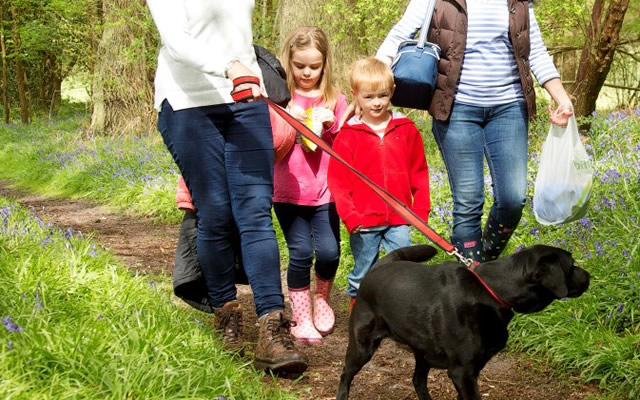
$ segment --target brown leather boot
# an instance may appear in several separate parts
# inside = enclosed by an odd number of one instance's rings
[[[262,369],[269,370],[275,373],[302,373],[307,369],[308,363],[306,356],[295,348],[294,340],[290,332],[291,321],[286,319],[282,310],[275,310],[265,315],[258,320],[260,325],[258,342],[255,351],[255,358],[254,365],[256,369]]]
[[[238,352],[241,356],[244,352],[242,336],[243,331],[242,320],[242,308],[240,304],[237,300],[226,302],[223,307],[219,309],[214,309],[214,314],[216,319],[215,324],[215,328],[222,333],[222,338],[226,349],[233,352]]]

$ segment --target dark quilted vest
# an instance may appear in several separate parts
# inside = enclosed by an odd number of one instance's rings
[[[442,51],[441,58],[439,62],[437,82],[429,112],[435,119],[444,121],[448,119],[452,108],[456,86],[460,75],[466,42],[468,20],[467,19],[466,0],[437,0],[436,6],[428,36],[428,41],[439,45]],[[529,63],[530,45],[528,0],[508,0],[509,8],[509,29],[510,39],[513,46],[530,119],[535,118],[535,93]]]

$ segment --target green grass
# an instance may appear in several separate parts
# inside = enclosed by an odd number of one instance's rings
[[[4,323],[0,330],[0,399],[113,399],[132,398],[147,399],[164,398],[209,399],[224,396],[229,399],[294,399],[293,395],[263,382],[262,375],[221,350],[221,344],[211,335],[211,328],[203,316],[174,303],[168,278],[133,276],[110,255],[98,249],[91,239],[71,230],[64,232],[40,220],[31,212],[0,198],[0,315]]]
[[[640,110],[595,115],[590,132],[582,132],[595,167],[594,190],[589,213],[582,220],[556,227],[545,227],[536,222],[528,201],[520,225],[507,248],[506,254],[536,243],[552,244],[570,250],[578,262],[592,274],[590,290],[580,298],[556,302],[542,312],[532,315],[517,315],[510,327],[511,335],[509,349],[549,363],[561,374],[570,372],[580,375],[584,381],[597,383],[611,397],[640,398],[640,220]],[[86,117],[81,113],[70,112],[52,121],[38,121],[29,126],[0,126],[0,179],[9,179],[18,186],[50,195],[85,198],[150,217],[163,222],[177,222],[181,217],[174,204],[176,170],[157,133],[136,137],[91,137],[82,132]],[[411,112],[411,116],[423,133],[427,158],[430,167],[432,208],[429,224],[447,238],[451,228],[451,197],[443,164],[430,131],[430,122],[423,112]],[[550,125],[543,115],[530,126],[529,199],[533,196],[533,186],[540,148]],[[78,361],[73,371],[57,369],[51,379],[69,385],[78,378],[75,374],[87,375],[92,363]],[[344,289],[346,275],[353,264],[348,244],[348,236],[343,228],[342,260],[335,285]],[[137,303],[150,306],[168,301],[170,290],[165,282],[151,291],[147,282],[142,294],[150,297]],[[134,327],[138,322],[135,312],[120,303],[112,317],[127,319]],[[193,316],[179,309],[171,318],[185,318],[189,328],[184,332],[206,334],[193,325]],[[10,301],[21,304],[23,291],[33,301],[36,279],[32,277],[30,289],[11,293]],[[131,346],[132,359],[150,357],[153,352],[139,343]],[[84,294],[81,301],[88,301],[105,287],[91,282],[90,289],[75,289]],[[24,371],[16,369],[15,374],[25,377],[17,387],[26,387],[36,382]],[[25,265],[36,259],[37,246],[24,249]],[[26,311],[7,312],[3,314],[10,315],[21,326]],[[276,223],[283,261],[286,266],[286,248]],[[13,269],[0,278],[9,283],[18,278]],[[96,348],[127,339],[122,339],[91,342]],[[125,393],[114,382],[103,393]],[[145,314],[145,321],[162,316],[163,311]],[[414,233],[414,242],[428,242],[421,234]],[[16,341],[26,331],[12,334],[15,355]],[[154,329],[153,335],[162,335],[169,326]],[[39,390],[49,390],[54,384],[38,385]],[[435,261],[451,259],[442,252]],[[56,363],[44,363],[51,369]],[[0,381],[0,391],[4,386],[6,381]],[[107,363],[114,373],[119,371]],[[80,339],[66,339],[77,343]]]

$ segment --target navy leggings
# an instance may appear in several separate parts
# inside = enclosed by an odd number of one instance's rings
[[[287,283],[289,288],[300,289],[310,285],[310,272],[315,257],[315,272],[321,278],[328,281],[334,278],[339,264],[340,252],[340,223],[334,202],[318,206],[304,206],[286,203],[274,203],[274,210],[285,236],[289,253],[289,262],[287,274]]]
[[[274,150],[268,108],[264,101],[198,107],[175,111],[165,99],[158,119],[158,128],[191,193],[197,212],[197,255],[207,286],[209,298],[214,308],[221,308],[226,302],[236,299],[233,270],[236,256],[233,244],[233,239],[236,225],[239,232],[243,264],[254,295],[256,310],[259,317],[269,312],[285,308],[281,285],[279,252],[272,221],[271,207],[272,203]]]

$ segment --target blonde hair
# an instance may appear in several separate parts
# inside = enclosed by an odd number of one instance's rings
[[[351,69],[350,80],[350,87],[353,92],[364,91],[376,91],[388,89],[393,91],[394,83],[393,74],[390,67],[382,61],[374,57],[369,57],[355,61]]]
[[[323,55],[323,64],[321,76],[319,82],[319,89],[326,108],[333,110],[337,102],[339,91],[337,87],[333,84],[332,73],[332,57],[329,42],[325,34],[320,28],[311,26],[305,26],[295,29],[284,41],[281,57],[287,76],[287,83],[292,95],[295,90],[296,86],[292,72],[291,61],[294,52],[308,49],[312,47],[318,50]]]

